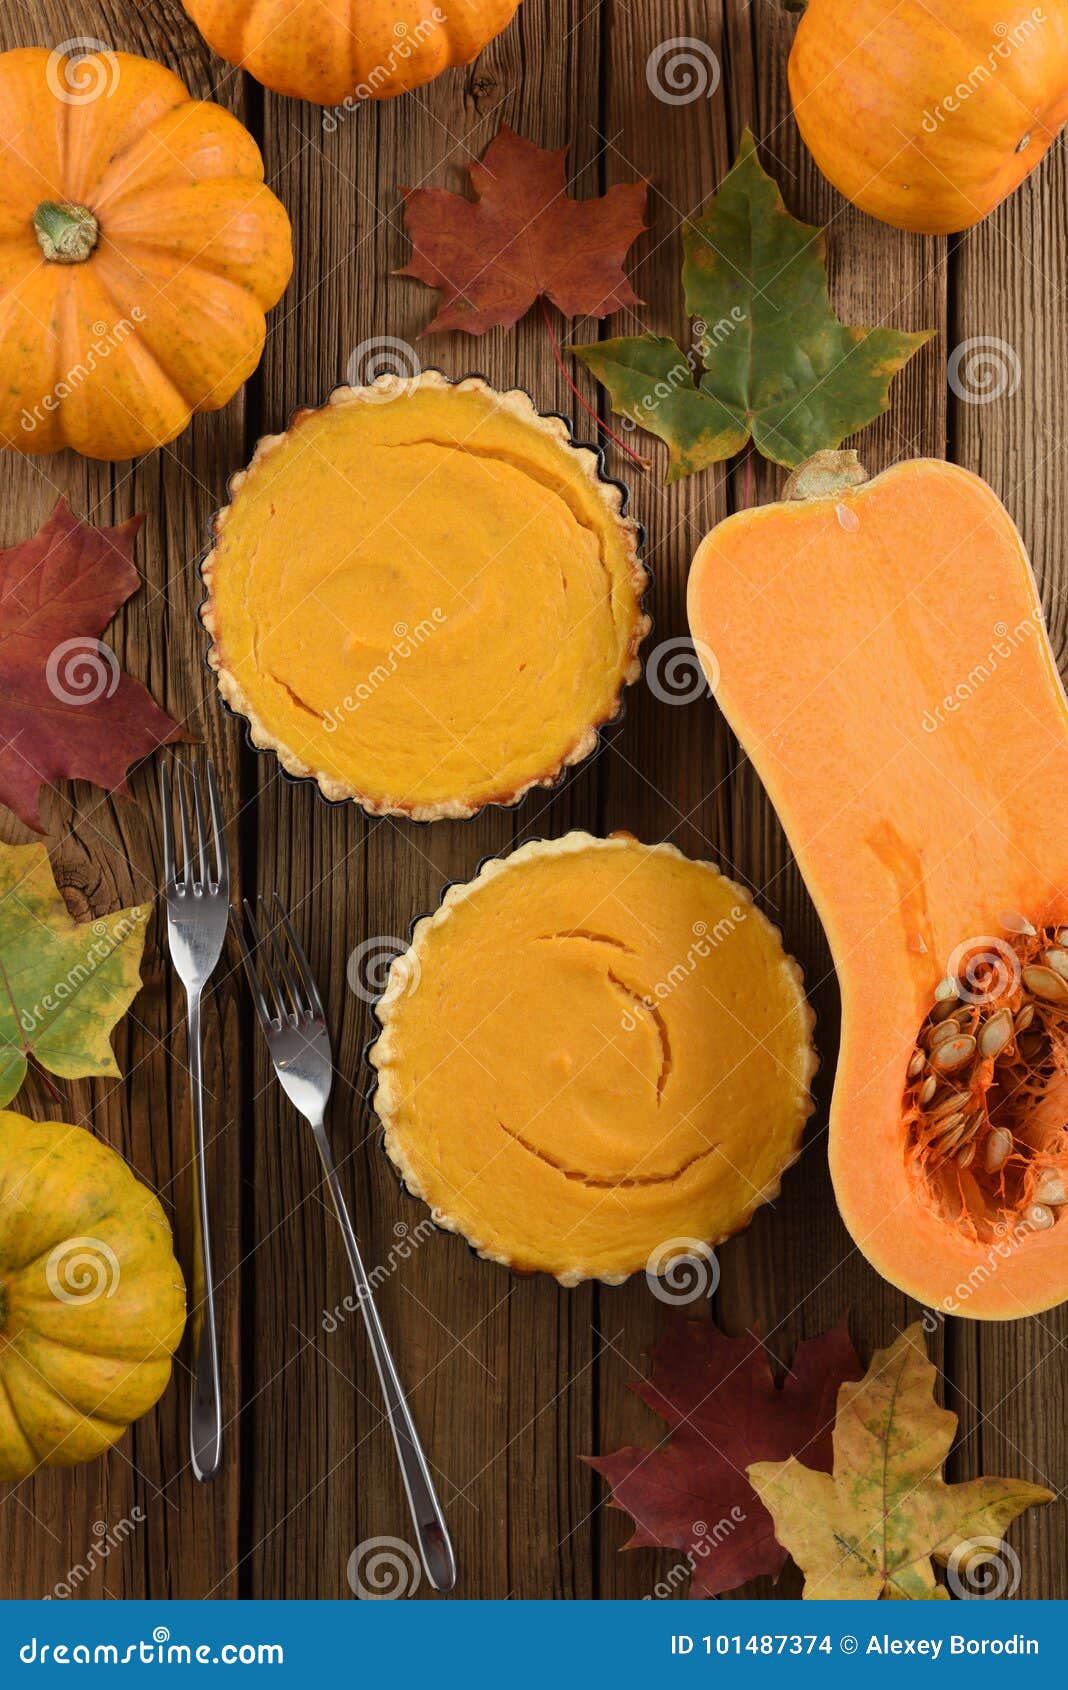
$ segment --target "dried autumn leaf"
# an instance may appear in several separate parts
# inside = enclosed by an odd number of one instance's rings
[[[0,552],[0,799],[30,828],[43,832],[38,806],[41,787],[66,778],[87,780],[109,790],[122,790],[128,766],[181,735],[181,729],[158,708],[142,685],[125,674],[99,636],[141,580],[132,562],[133,542],[141,517],[119,527],[95,529],[79,522],[62,499],[36,536]]]
[[[440,307],[424,333],[458,329],[478,335],[495,326],[510,327],[542,296],[550,298],[565,315],[602,317],[638,300],[622,269],[627,251],[644,228],[646,184],[617,184],[602,197],[580,202],[567,196],[564,151],[546,151],[504,126],[469,173],[478,199],[439,189],[404,189],[406,227],[413,246],[409,264],[399,272],[441,290]]]
[[[812,1470],[794,1457],[779,1463],[760,1462],[749,1467],[749,1479],[774,1519],[777,1536],[805,1574],[804,1598],[838,1599],[873,1598],[945,1599],[949,1593],[936,1583],[932,1559],[958,1569],[966,1578],[969,1562],[988,1560],[1011,1522],[1028,1507],[1052,1500],[1052,1492],[1024,1481],[992,1477],[948,1485],[940,1473],[956,1432],[957,1416],[937,1406],[932,1393],[937,1372],[926,1356],[922,1324],[917,1322],[884,1351],[877,1352],[863,1380],[842,1386],[833,1437],[833,1474]]]
[[[72,919],[53,879],[47,852],[43,845],[12,846],[0,843],[0,1108],[7,1104],[23,1084],[30,1056],[51,1073],[68,1080],[89,1075],[119,1076],[109,1041],[111,1032],[141,987],[140,964],[151,905],[135,906],[83,924]]]
[[[632,1515],[636,1529],[626,1547],[667,1547],[686,1552],[693,1570],[691,1594],[712,1597],[764,1573],[778,1576],[787,1554],[776,1542],[771,1519],[753,1491],[745,1469],[756,1459],[801,1454],[818,1466],[830,1467],[830,1435],[836,1394],[841,1383],[862,1373],[843,1322],[822,1337],[799,1343],[791,1369],[780,1386],[775,1383],[766,1349],[754,1334],[731,1339],[709,1322],[683,1322],[671,1328],[654,1354],[652,1379],[631,1387],[673,1430],[667,1442],[651,1451],[633,1446],[588,1462],[612,1485],[614,1504]]]
[[[668,444],[669,483],[735,455],[751,440],[764,457],[794,468],[818,450],[835,447],[888,408],[890,380],[931,335],[842,325],[829,302],[822,231],[799,222],[787,212],[776,182],[761,168],[753,135],[745,130],[736,163],[699,218],[683,225],[685,307],[694,320],[694,348],[685,353],[669,338],[649,334],[571,347],[610,393],[614,409]]]

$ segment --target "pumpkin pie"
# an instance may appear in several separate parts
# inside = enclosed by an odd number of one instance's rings
[[[649,625],[640,602],[647,578],[639,557],[640,529],[625,513],[626,492],[602,476],[599,452],[575,445],[562,418],[540,415],[526,393],[494,391],[479,377],[453,383],[434,370],[409,378],[382,376],[370,387],[337,389],[323,408],[298,412],[287,434],[261,440],[248,470],[232,479],[230,505],[216,517],[214,545],[202,568],[209,591],[201,616],[213,639],[209,658],[225,700],[248,720],[253,744],[274,749],[290,774],[314,777],[326,798],[357,800],[367,811],[425,820],[469,816],[488,803],[510,804],[591,753],[600,726],[618,714],[622,688],[639,674],[638,648]]]
[[[461,1233],[480,1254],[520,1271],[546,1271],[568,1286],[590,1277],[615,1284],[637,1270],[670,1275],[671,1263],[745,1227],[757,1206],[778,1194],[782,1174],[799,1152],[815,1066],[812,1020],[798,965],[784,953],[778,932],[741,887],[666,843],[648,847],[626,834],[603,839],[575,831],[555,842],[534,842],[484,866],[474,881],[448,889],[438,911],[417,923],[409,950],[395,961],[377,1011],[382,1030],[369,1055],[378,1077],[374,1103],[385,1130],[385,1146],[408,1188],[430,1205],[440,1226]]]

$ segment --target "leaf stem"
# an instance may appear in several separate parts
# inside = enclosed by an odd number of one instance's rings
[[[547,304],[543,295],[540,300],[541,312],[556,363],[570,390],[583,408],[599,427],[619,448],[622,452],[641,468],[649,470],[651,461],[641,457],[607,424],[579,390],[564,362],[552,325]]]

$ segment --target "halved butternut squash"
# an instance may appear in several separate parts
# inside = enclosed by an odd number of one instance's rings
[[[1024,543],[997,497],[980,478],[938,460],[903,462],[868,482],[853,453],[826,453],[795,473],[783,502],[735,514],[705,538],[688,584],[690,626],[721,706],[774,802],[828,935],[842,991],[843,1031],[830,1122],[830,1163],[840,1212],[859,1246],[884,1276],[934,1309],[997,1320],[1035,1313],[1068,1298],[1068,712]]]

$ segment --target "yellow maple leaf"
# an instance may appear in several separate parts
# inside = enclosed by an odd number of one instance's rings
[[[140,965],[151,905],[138,905],[85,923],[73,920],[54,881],[47,852],[42,845],[10,846],[0,842],[0,1107],[10,1101],[25,1079],[29,1058],[65,1080],[91,1075],[119,1076],[110,1041],[111,1032],[141,987]]]
[[[991,1477],[948,1485],[941,1473],[957,1428],[957,1416],[937,1405],[932,1394],[937,1371],[927,1358],[922,1325],[918,1321],[876,1356],[862,1381],[843,1385],[838,1394],[832,1475],[811,1470],[796,1459],[750,1465],[747,1476],[775,1523],[776,1537],[805,1574],[805,1599],[945,1599],[949,1593],[936,1582],[933,1560],[950,1565],[953,1576],[967,1580],[977,1565],[1007,1551],[1000,1541],[1008,1525],[1029,1506],[1052,1500],[1052,1492],[1021,1480]]]

